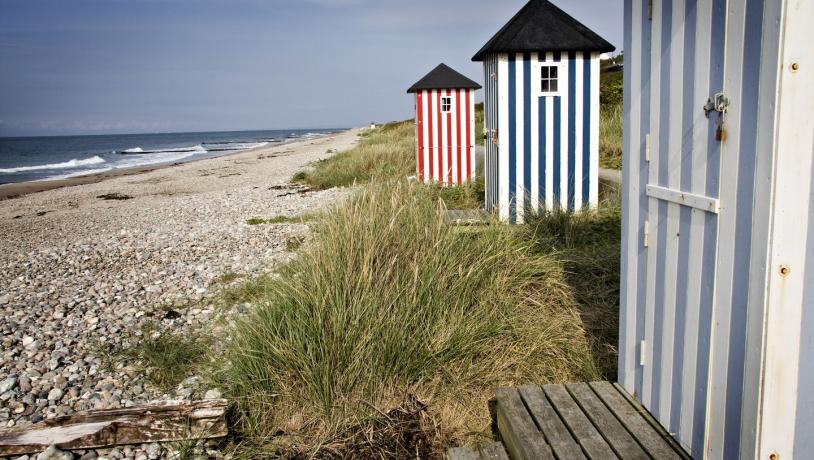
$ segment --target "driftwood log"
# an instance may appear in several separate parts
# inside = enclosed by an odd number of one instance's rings
[[[92,410],[55,418],[18,430],[0,432],[0,457],[41,452],[52,444],[64,450],[98,448],[120,445],[225,437],[228,432],[226,421],[227,400],[208,400],[195,402],[165,402],[118,409]]]

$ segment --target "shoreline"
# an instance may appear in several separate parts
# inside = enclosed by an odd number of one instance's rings
[[[233,152],[218,156],[193,159],[186,161],[173,162],[119,169],[83,175],[62,179],[28,181],[4,184],[0,184],[0,202],[20,198],[27,195],[63,188],[98,183],[111,179],[121,177],[134,176],[160,170],[222,158],[226,158],[236,155],[251,153],[264,150],[296,145],[300,143],[313,141],[317,139],[324,139],[358,129],[359,128],[351,128],[316,138],[308,139],[298,139],[287,142],[272,144]]]
[[[184,370],[180,380],[167,386],[155,381],[140,361],[122,356],[109,366],[111,352],[140,350],[145,345],[143,331],[149,330],[181,336],[204,333],[218,337],[243,310],[219,308],[216,300],[224,288],[273,271],[295,257],[296,245],[308,240],[310,228],[295,217],[321,212],[344,200],[352,191],[344,187],[317,191],[289,184],[293,175],[314,163],[356,146],[361,128],[322,137],[247,150],[228,155],[160,167],[151,167],[49,183],[9,184],[18,187],[62,187],[0,202],[0,330],[8,331],[0,356],[0,383],[14,382],[0,403],[0,422],[7,428],[21,428],[53,418],[91,409],[115,409],[154,401],[203,399],[218,390],[192,370]],[[251,225],[251,218],[290,217],[280,224]]]

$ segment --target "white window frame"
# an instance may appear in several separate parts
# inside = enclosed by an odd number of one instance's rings
[[[454,99],[452,95],[441,95],[440,97],[441,101],[440,105],[441,111],[441,113],[452,113],[454,108]],[[448,110],[444,110],[444,105],[445,107],[444,101],[445,99],[449,99]]]
[[[552,96],[560,96],[563,94],[565,81],[563,78],[563,74],[562,69],[564,66],[562,62],[553,62],[547,61],[545,62],[538,62],[536,69],[536,83],[535,90],[537,95],[541,97]],[[557,76],[556,80],[557,84],[557,91],[542,91],[542,67],[557,67]]]

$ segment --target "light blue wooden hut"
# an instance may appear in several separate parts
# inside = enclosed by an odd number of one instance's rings
[[[814,34],[814,2],[807,0],[625,0],[625,106],[622,276],[619,363],[619,380],[695,458],[777,460],[814,457],[814,209],[812,175],[814,148]]]
[[[485,71],[485,127],[486,133],[485,166],[486,210],[496,211],[501,219],[513,223],[522,222],[524,211],[558,207],[574,210],[596,205],[598,194],[599,72],[600,53],[614,51],[612,45],[547,0],[531,0],[473,57],[473,61],[483,61]]]

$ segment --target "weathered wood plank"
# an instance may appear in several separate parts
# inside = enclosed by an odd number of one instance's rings
[[[502,443],[497,442],[493,442],[489,443],[482,444],[478,446],[479,451],[483,460],[509,460],[508,455]]]
[[[225,415],[227,406],[227,400],[210,400],[195,402],[166,402],[119,409],[93,410],[56,418],[19,430],[0,432],[0,456],[20,455],[42,451],[52,444],[62,449],[82,449],[106,447],[120,445],[222,437],[228,434]]]
[[[481,455],[474,450],[468,447],[457,447],[449,449],[447,456],[447,460],[481,460]]]
[[[563,385],[548,384],[542,387],[544,392],[576,440],[580,445],[588,458],[602,460],[618,458],[615,453],[572,398]]]
[[[646,420],[673,449],[680,457],[685,459],[690,460],[691,456],[683,449],[673,436],[669,434],[653,416],[631,395],[622,387],[617,383],[612,384],[627,402],[632,405],[637,412]]]
[[[546,397],[542,389],[537,385],[526,385],[519,388],[519,392],[531,415],[544,434],[546,440],[557,457],[561,459],[584,459],[585,457],[580,446],[575,440]]]
[[[483,210],[446,210],[446,216],[449,222],[455,225],[480,225],[488,223],[490,219],[490,214]]]
[[[587,383],[576,383],[565,385],[568,391],[600,433],[619,456],[624,459],[649,460],[649,456],[601,400]]]
[[[498,430],[502,437],[507,451],[513,460],[534,459],[550,459],[554,458],[549,446],[545,442],[542,434],[537,428],[521,399],[517,390],[513,388],[497,388],[496,393],[497,406],[496,406]]]
[[[658,459],[678,459],[682,458],[664,438],[662,434],[655,430],[645,419],[639,411],[635,408],[608,382],[594,382],[590,385],[599,397],[646,451],[651,456]]]

